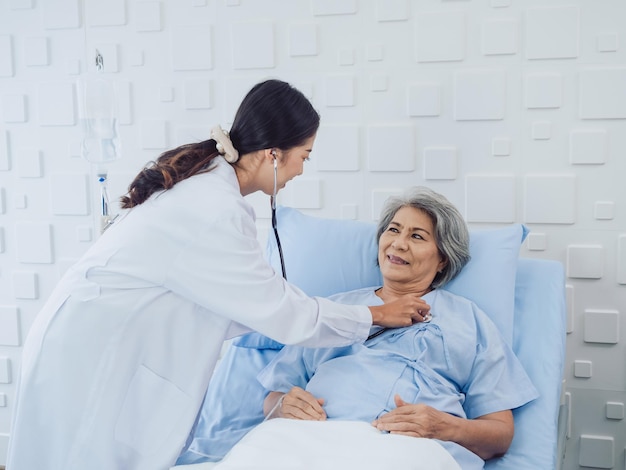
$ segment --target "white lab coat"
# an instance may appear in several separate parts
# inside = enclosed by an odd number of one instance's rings
[[[32,326],[24,348],[9,447],[7,470],[31,470],[166,469],[174,464],[194,422],[224,339],[232,327],[241,324],[282,342],[316,346],[337,346],[364,340],[372,321],[367,307],[335,304],[321,298],[312,299],[285,282],[266,262],[256,238],[253,210],[241,195],[233,168],[220,157],[214,171],[187,179],[124,214],[64,276]]]

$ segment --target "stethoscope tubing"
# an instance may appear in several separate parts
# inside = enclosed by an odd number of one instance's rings
[[[283,253],[279,235],[277,230],[276,207],[277,183],[277,160],[275,155],[274,158],[274,179],[273,194],[270,200],[271,204],[272,214],[271,218],[273,230],[279,253],[283,278],[286,280],[287,279]]]

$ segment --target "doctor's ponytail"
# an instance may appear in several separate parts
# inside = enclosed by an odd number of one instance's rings
[[[186,144],[165,152],[155,161],[149,163],[134,179],[129,186],[128,193],[120,199],[122,209],[128,209],[144,203],[152,194],[161,191],[171,189],[175,184],[196,174],[207,172],[213,159],[219,155],[215,140],[211,139],[198,143]]]

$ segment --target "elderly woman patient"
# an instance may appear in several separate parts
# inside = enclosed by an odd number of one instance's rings
[[[378,228],[378,260],[383,278],[383,285],[335,295],[333,300],[353,304],[382,305],[408,293],[418,293],[430,306],[431,319],[406,328],[388,329],[374,328],[366,343],[336,348],[313,349],[286,346],[257,377],[271,393],[265,398],[264,411],[269,418],[278,417],[306,420],[358,420],[370,422],[381,431],[438,440],[464,470],[484,468],[484,460],[503,455],[509,447],[514,433],[512,410],[536,398],[537,393],[521,365],[490,319],[473,302],[439,288],[456,276],[469,259],[469,234],[461,214],[446,198],[427,188],[417,186],[403,196],[390,199],[383,210]]]

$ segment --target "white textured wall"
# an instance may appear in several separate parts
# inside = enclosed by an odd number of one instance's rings
[[[323,123],[306,174],[288,185],[280,201],[319,216],[374,219],[384,198],[412,184],[426,184],[444,193],[461,208],[472,229],[522,222],[532,230],[521,256],[560,260],[568,273],[569,332],[565,375],[572,420],[564,468],[625,468],[626,354],[623,313],[626,306],[626,0],[249,0],[0,0],[0,464],[4,461],[21,348],[31,322],[65,268],[97,238],[98,188],[94,169],[81,157],[75,80],[95,73],[95,48],[105,57],[102,76],[116,85],[123,157],[107,167],[112,195],[119,196],[140,167],[166,148],[207,137],[209,127],[220,122],[226,129],[242,96],[255,82],[270,76],[298,85],[321,113]],[[267,228],[268,202],[266,197],[253,196],[262,232]]]

